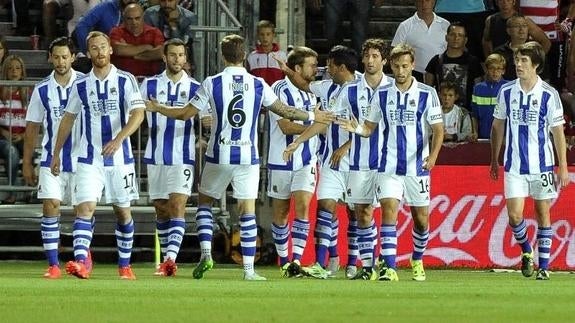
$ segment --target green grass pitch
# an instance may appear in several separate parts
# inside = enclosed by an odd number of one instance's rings
[[[400,282],[352,281],[345,280],[341,271],[336,279],[320,280],[309,278],[280,278],[276,267],[259,267],[257,272],[269,278],[267,282],[247,282],[242,280],[242,271],[239,266],[217,266],[201,280],[191,279],[193,264],[181,264],[176,277],[154,277],[152,264],[135,264],[134,269],[138,279],[134,281],[122,281],[118,279],[116,267],[110,264],[96,264],[92,277],[87,281],[64,275],[60,280],[49,281],[41,277],[45,266],[44,262],[0,262],[0,322],[203,322],[479,322],[575,322],[575,274],[552,273],[550,281],[538,281],[522,277],[520,273],[493,273],[464,270],[427,270],[427,282],[411,282],[411,271],[399,270]]]

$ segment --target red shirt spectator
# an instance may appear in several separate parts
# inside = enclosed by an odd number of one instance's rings
[[[137,4],[130,4],[125,9],[123,15],[124,21],[122,25],[114,27],[110,33],[111,43],[114,51],[110,61],[118,68],[129,72],[136,76],[152,76],[157,74],[161,71],[162,63],[162,47],[165,39],[161,31],[154,27],[144,24],[143,19],[143,9]]]

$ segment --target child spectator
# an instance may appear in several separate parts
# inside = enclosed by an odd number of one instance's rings
[[[442,107],[443,117],[443,121],[445,129],[444,142],[454,142],[471,141],[473,137],[470,117],[466,109],[462,108],[455,104],[459,97],[458,92],[459,91],[458,87],[455,83],[446,81],[441,83],[440,88],[440,94],[439,96]]]
[[[281,61],[286,61],[287,57],[286,53],[280,49],[278,44],[274,42],[275,32],[275,25],[271,22],[267,20],[261,20],[257,25],[257,32],[258,44],[256,45],[256,49],[249,54],[246,61],[246,67],[249,72],[254,75],[263,78],[270,87],[275,82],[283,78],[284,76],[277,61],[272,57],[275,56]]]
[[[0,159],[3,159],[9,181],[9,185],[14,185],[18,170],[23,148],[23,142],[26,123],[25,120],[29,88],[8,86],[0,88]],[[24,62],[19,56],[13,55],[7,56],[2,65],[2,79],[15,81],[25,79],[26,75]],[[11,194],[2,201],[2,204],[15,204],[15,196]]]
[[[491,126],[493,121],[493,114],[496,102],[497,95],[501,86],[507,82],[502,78],[506,67],[506,60],[502,55],[495,53],[488,56],[485,61],[486,72],[485,77],[485,81],[476,84],[473,91],[471,107],[471,113],[474,139],[490,139]]]

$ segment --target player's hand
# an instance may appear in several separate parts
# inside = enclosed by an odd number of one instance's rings
[[[471,134],[468,139],[469,142],[477,142],[478,138],[478,134],[476,133],[471,133]]]
[[[282,71],[282,72],[286,73],[291,70],[287,65],[286,62],[281,59],[274,53],[272,53],[272,58],[278,63],[279,67]]]
[[[59,153],[58,155],[54,155],[52,158],[52,161],[50,166],[51,172],[54,176],[59,176],[60,172],[60,160]]]
[[[24,135],[23,134],[19,134],[13,133],[11,137],[11,141],[14,143],[16,143],[22,141],[24,139]]]
[[[150,99],[148,100],[144,100],[145,105],[146,107],[146,111],[151,112],[157,112],[159,111],[161,106],[158,102],[154,97],[150,97]]]
[[[342,129],[351,133],[354,133],[359,123],[355,117],[356,116],[351,115],[351,119],[345,118],[336,117],[335,123],[339,125],[341,129]]]
[[[423,169],[430,171],[435,165],[437,157],[435,156],[429,156],[424,159],[423,167],[422,165]]]
[[[121,146],[121,141],[116,140],[118,139],[114,139],[109,142],[105,144],[102,148],[102,155],[105,156],[113,156],[116,152]]]
[[[28,162],[22,164],[23,179],[24,179],[26,185],[31,186],[36,186],[37,184],[37,177],[35,173],[34,168],[32,164]]]
[[[335,114],[333,112],[329,111],[324,111],[317,109],[314,110],[315,118],[314,122],[325,124],[328,124],[336,120]]]
[[[207,116],[202,116],[200,120],[201,120],[201,124],[203,128],[208,129],[208,130],[211,129],[212,121],[212,116],[210,115],[205,115]]]
[[[566,166],[562,167],[559,167],[557,173],[557,179],[556,181],[559,188],[563,188],[567,186],[570,182],[569,174],[568,170]]]
[[[287,146],[283,153],[283,158],[286,162],[291,160],[292,158],[292,156],[295,151],[299,146],[299,143],[298,143],[295,141],[293,142]]]
[[[493,180],[497,180],[499,177],[499,167],[498,162],[491,162],[490,169],[490,176]]]
[[[341,160],[349,154],[349,146],[347,145],[343,145],[334,151],[332,154],[329,162],[331,167],[336,168],[338,167]]]

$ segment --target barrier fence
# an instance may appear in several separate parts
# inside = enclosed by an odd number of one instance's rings
[[[468,166],[438,165],[432,170],[431,181],[430,230],[429,244],[424,256],[424,261],[427,267],[478,268],[501,268],[518,267],[520,263],[521,250],[509,228],[503,192],[503,175],[496,181],[489,178],[489,166]],[[558,199],[554,201],[551,210],[552,227],[554,234],[550,265],[551,270],[575,270],[575,212],[573,208],[573,199],[575,195],[575,166],[569,166],[571,184],[561,191]],[[413,247],[411,234],[412,222],[408,206],[404,205],[400,208],[397,227],[398,245],[398,265],[409,266],[409,260]],[[347,251],[347,239],[345,229],[348,223],[344,207],[338,206],[339,230],[338,248],[341,264],[345,266]],[[524,213],[528,226],[528,232],[537,257],[537,249],[535,241],[535,230],[537,229],[532,200],[527,198]],[[301,263],[308,264],[314,262],[313,238],[311,234]],[[311,206],[310,214],[311,232],[313,232],[315,221],[316,204],[314,199]],[[375,213],[376,222],[379,228],[380,220],[380,213],[378,208]]]

